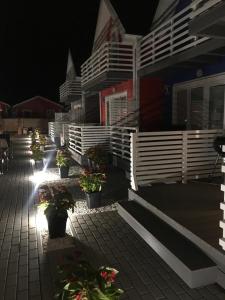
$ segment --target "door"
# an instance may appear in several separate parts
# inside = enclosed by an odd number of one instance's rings
[[[216,86],[210,87],[209,96],[209,129],[216,129],[223,128],[224,122],[224,100],[225,86],[223,85],[220,85]]]
[[[192,130],[198,129],[202,129],[203,127],[203,87],[199,87],[191,89],[190,100],[190,107],[189,116],[190,114],[188,125],[189,129],[194,129]]]

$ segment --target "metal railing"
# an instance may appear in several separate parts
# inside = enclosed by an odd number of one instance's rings
[[[194,0],[187,6],[182,10],[176,14],[170,19],[162,24],[144,37],[141,39],[138,50],[138,70],[148,66],[152,65],[158,62],[181,52],[196,46],[199,44],[204,42],[210,38],[206,37],[198,37],[190,35],[189,28],[189,22],[200,14],[206,11],[223,0]]]
[[[81,81],[82,87],[89,82],[105,72],[111,71],[118,72],[133,72],[133,60],[134,56],[133,49],[133,45],[127,43],[109,42],[105,42],[102,46],[95,51],[81,66]]]

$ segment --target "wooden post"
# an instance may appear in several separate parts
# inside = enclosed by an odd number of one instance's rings
[[[131,157],[130,168],[130,174],[131,188],[136,191],[138,190],[138,188],[136,176],[136,171],[137,153],[137,140],[138,134],[136,133],[131,133],[130,136],[131,141],[130,146],[130,153]]]
[[[187,183],[187,147],[188,135],[188,131],[183,131],[182,148],[182,183]]]

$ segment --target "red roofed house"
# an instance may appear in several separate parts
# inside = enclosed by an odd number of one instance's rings
[[[53,119],[54,117],[55,112],[62,112],[63,110],[63,106],[53,101],[43,97],[39,96],[36,96],[21,102],[17,104],[12,107],[12,114],[14,117],[25,118],[40,118]]]
[[[3,101],[0,101],[0,116],[2,117],[6,117],[8,116],[8,112],[10,108],[10,105]]]

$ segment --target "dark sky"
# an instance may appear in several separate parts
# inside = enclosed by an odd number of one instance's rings
[[[0,33],[1,40],[0,45],[0,100],[8,102],[10,104],[14,104],[36,95],[44,96],[56,101],[60,100],[58,90],[59,86],[65,79],[68,48],[71,47],[73,58],[77,68],[90,56],[94,35],[99,3],[99,0],[91,0],[55,1],[47,0],[13,1],[5,0],[5,4],[1,4]],[[120,1],[121,5],[121,10],[126,16],[127,6],[130,12],[134,17],[136,5],[149,5],[149,11],[143,10],[147,13],[143,18],[133,21],[147,29],[147,33],[151,22],[153,12],[156,6],[157,0],[111,0],[116,2]]]

